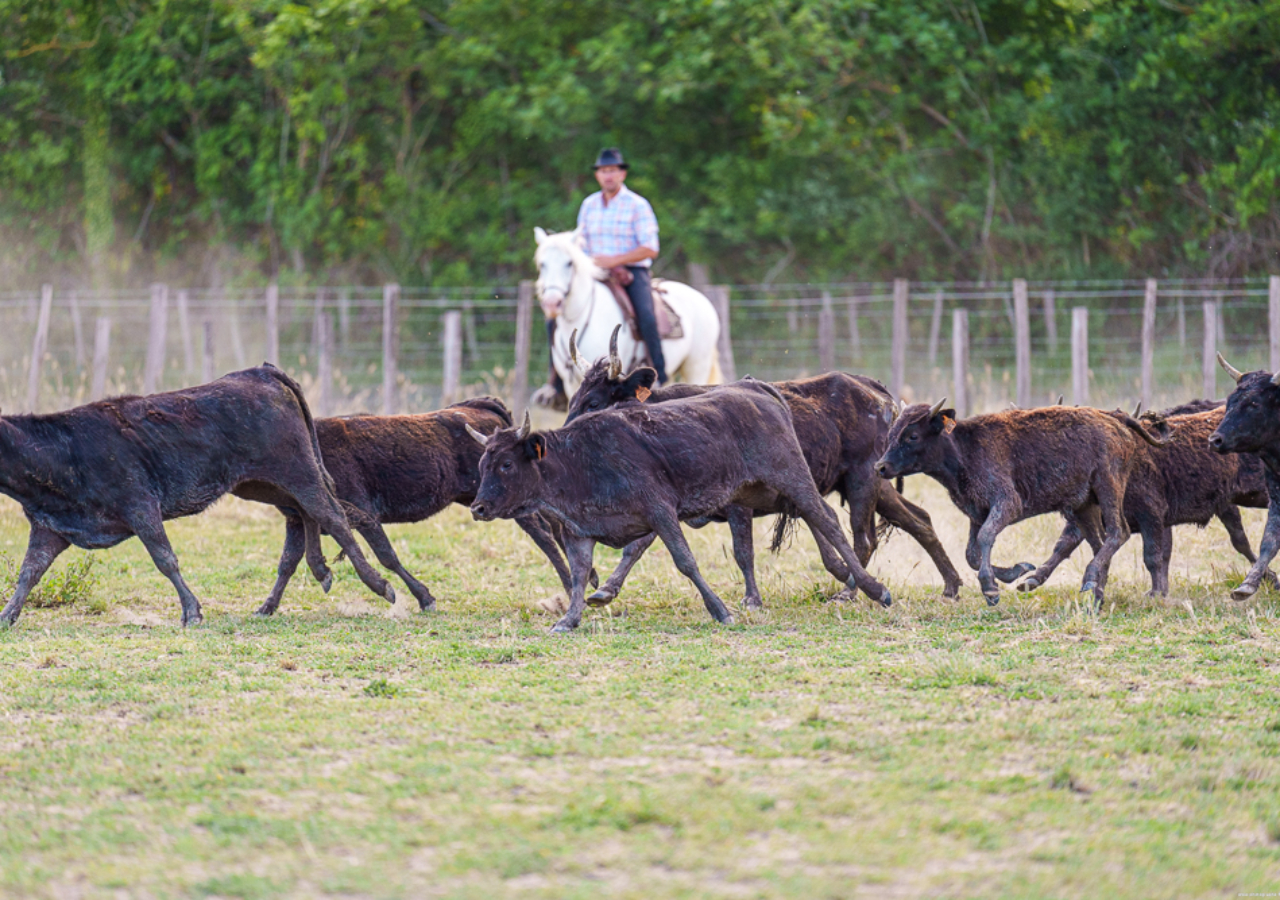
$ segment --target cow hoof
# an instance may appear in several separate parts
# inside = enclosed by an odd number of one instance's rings
[[[1243,584],[1231,592],[1231,599],[1238,602],[1247,600],[1253,596],[1256,592],[1257,588],[1247,584]]]
[[[1080,592],[1081,593],[1097,592],[1097,581],[1088,581],[1082,585]]]
[[[1014,568],[1017,570],[1017,577],[1028,574],[1036,570],[1036,565],[1029,562],[1018,563]]]
[[[762,609],[764,605],[761,597],[744,597],[742,604],[743,608],[751,610],[757,610]]]
[[[731,625],[735,624],[735,620],[733,614],[727,614],[723,619],[719,620],[719,624],[724,625]]]
[[[883,608],[889,608],[892,604],[892,597],[890,592],[887,588],[883,590],[878,602]]]
[[[203,615],[197,613],[189,617],[184,617],[181,625],[185,628],[202,624],[203,620]]]
[[[268,617],[273,615],[278,609],[278,604],[273,604],[269,602],[266,602],[255,611],[254,615],[261,617]]]
[[[991,607],[998,605],[1000,597],[998,591],[993,593],[984,593],[984,598],[988,606]]]
[[[1040,582],[1035,577],[1030,577],[1017,586],[1017,590],[1021,592],[1028,592],[1034,590],[1040,586]]]
[[[595,589],[599,587],[600,582],[597,570],[593,567],[590,572],[588,582],[591,588]]]
[[[856,588],[850,588],[846,587],[832,595],[828,598],[828,602],[837,603],[847,603],[855,600],[858,592]]]
[[[947,585],[944,587],[943,598],[947,600],[956,600],[959,596],[961,585],[959,583],[952,585]]]
[[[576,625],[568,622],[564,619],[560,619],[550,630],[550,633],[557,634],[571,633],[576,629]]]
[[[320,585],[324,594],[328,594],[332,588],[333,580],[332,572],[328,572],[321,581]]]
[[[388,582],[382,595],[391,605],[395,605],[396,601],[396,594],[394,589]]]
[[[603,590],[598,590],[586,598],[587,605],[597,608],[607,606],[616,598],[616,594]]]
[[[17,618],[16,614],[13,616],[0,616],[0,627],[7,628],[15,626]]]

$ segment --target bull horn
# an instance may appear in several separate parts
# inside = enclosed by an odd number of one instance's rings
[[[489,442],[490,438],[472,427],[469,423],[465,423],[464,426],[468,434],[478,443],[483,447]]]
[[[931,418],[941,412],[947,401],[947,397],[944,397],[937,402],[930,410],[929,414]]]
[[[576,345],[576,341],[577,329],[573,329],[569,339],[569,357],[571,362],[580,373],[585,375],[588,368],[584,361],[579,354]]]
[[[1059,406],[1063,405],[1064,399],[1064,394],[1059,394],[1055,405]]]
[[[1135,419],[1139,417],[1141,413],[1142,409],[1142,402],[1143,401],[1139,400],[1136,405],[1131,415]]]
[[[519,441],[527,438],[531,430],[531,421],[528,411],[526,411],[523,422],[517,435],[517,440]]]
[[[1271,384],[1276,386],[1280,386],[1280,370],[1274,374],[1270,380]]]
[[[617,381],[621,376],[622,372],[622,364],[617,347],[618,336],[622,326],[620,323],[613,331],[610,338],[609,347],[609,359],[608,376],[609,380]]]
[[[1241,379],[1244,373],[1236,369],[1228,363],[1219,351],[1216,355],[1219,364],[1232,378],[1237,384]],[[1272,380],[1276,384],[1274,376]]]

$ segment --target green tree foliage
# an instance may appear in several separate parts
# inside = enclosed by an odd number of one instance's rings
[[[599,146],[619,143],[634,162],[630,184],[652,198],[662,223],[666,261],[705,260],[729,280],[1174,274],[1236,275],[1274,269],[1280,237],[1276,187],[1280,171],[1280,0],[1055,2],[1051,0],[637,0],[546,2],[527,0],[113,0],[0,0],[0,250],[9,280],[34,281],[58,266],[87,282],[98,268],[124,284],[179,270],[190,280],[396,278],[408,283],[478,283],[528,274],[532,226],[571,228]]]

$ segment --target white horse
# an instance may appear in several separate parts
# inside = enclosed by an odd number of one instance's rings
[[[572,398],[582,383],[582,373],[570,358],[569,341],[576,329],[578,353],[589,362],[609,355],[611,335],[617,325],[625,324],[622,311],[603,280],[607,275],[585,252],[578,231],[549,234],[539,227],[534,229],[537,248],[534,259],[540,273],[536,285],[537,296],[547,318],[557,320],[552,352],[554,366],[564,382],[567,395]],[[662,349],[668,375],[695,384],[719,384],[723,379],[718,360],[719,319],[715,309],[705,295],[686,284],[654,280],[655,304],[658,285],[665,291],[667,305],[680,318],[684,337],[662,340]],[[627,372],[635,368],[647,353],[643,341],[634,340],[629,328],[622,328],[618,338],[618,353]]]

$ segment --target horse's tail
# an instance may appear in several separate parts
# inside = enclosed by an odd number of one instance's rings
[[[711,385],[716,385],[724,383],[724,377],[720,365],[718,346],[713,351],[711,366],[708,373],[706,384]]]

